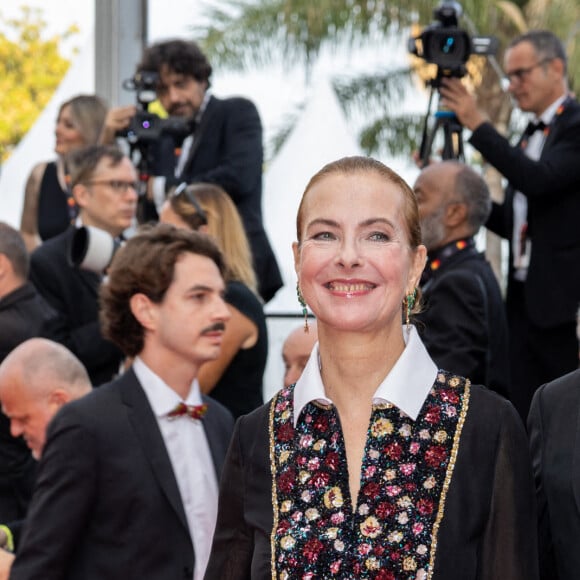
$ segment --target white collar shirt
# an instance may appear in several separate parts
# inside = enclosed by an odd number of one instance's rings
[[[202,405],[202,399],[197,379],[193,381],[188,397],[183,402],[177,393],[173,390],[138,357],[134,360],[133,369],[145,393],[157,420],[173,469],[181,497],[194,547],[195,561],[194,580],[202,580],[208,563],[217,516],[218,486],[216,473],[202,420],[193,420],[186,416],[174,418],[166,416],[181,402],[190,405]]]
[[[527,233],[527,220],[528,202],[527,198],[523,193],[515,191],[513,201],[513,215],[512,251],[514,259],[514,278],[522,282],[526,280],[532,248],[531,241]],[[535,161],[539,160],[545,143],[546,135],[544,131],[536,130],[529,138],[524,151],[526,156]],[[550,126],[556,114],[557,108],[566,100],[566,95],[562,95],[543,112],[539,118],[534,118],[532,122],[542,121],[546,127]]]
[[[429,355],[418,334],[415,327],[411,325],[408,337],[406,328],[402,329],[406,344],[402,353],[389,373],[383,380],[377,389],[373,397],[373,404],[391,403],[415,421],[437,377],[437,367]],[[294,423],[295,427],[301,412],[309,402],[317,401],[327,405],[334,402],[326,395],[320,372],[318,343],[316,343],[306,366],[294,389]]]

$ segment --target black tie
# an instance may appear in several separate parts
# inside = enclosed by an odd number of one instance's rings
[[[542,131],[544,130],[546,126],[544,122],[540,120],[540,121],[536,122],[530,121],[524,132],[524,137],[528,137],[528,138],[532,135],[538,130]]]

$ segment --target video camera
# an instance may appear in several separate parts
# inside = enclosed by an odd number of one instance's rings
[[[123,89],[136,92],[138,110],[127,128],[121,131],[117,132],[117,136],[126,138],[129,143],[147,145],[158,140],[163,135],[172,136],[176,144],[181,144],[187,135],[191,134],[193,129],[192,120],[171,116],[163,119],[156,114],[148,111],[149,106],[156,98],[156,91],[160,76],[154,71],[138,71],[134,77],[123,82]]]
[[[454,113],[440,106],[434,114],[434,122],[430,123],[430,114],[434,91],[440,88],[442,78],[462,78],[466,73],[466,64],[472,54],[481,55],[494,55],[498,46],[498,39],[490,36],[470,36],[468,32],[458,28],[458,22],[463,13],[461,5],[456,0],[443,0],[433,11],[435,21],[418,35],[409,39],[408,44],[409,52],[423,59],[428,63],[437,65],[437,75],[426,83],[431,87],[428,107],[424,122],[422,139],[419,151],[419,157],[423,166],[428,164],[432,147],[437,133],[442,129],[443,135],[442,159],[463,159],[464,153],[461,124]]]
[[[423,30],[419,36],[411,37],[408,42],[408,48],[409,52],[423,59],[427,62],[438,66],[437,78],[431,81],[432,86],[438,86],[438,80],[442,77],[462,77],[466,74],[465,64],[472,54],[481,55],[493,55],[498,49],[498,40],[492,36],[475,36],[471,37],[467,31],[458,28],[458,21],[463,13],[461,5],[454,0],[444,0],[433,11],[435,22]]]

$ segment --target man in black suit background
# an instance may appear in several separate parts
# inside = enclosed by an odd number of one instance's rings
[[[540,573],[541,580],[562,580],[576,577],[580,568],[580,480],[580,369],[539,387],[533,398],[528,419],[531,452],[538,500]],[[580,341],[580,314],[579,310],[577,335]]]
[[[153,179],[149,189],[159,209],[171,187],[179,183],[209,182],[221,186],[233,200],[241,216],[250,243],[261,297],[267,302],[282,285],[281,274],[264,228],[262,216],[262,178],[263,150],[261,121],[255,105],[247,99],[239,97],[220,99],[209,93],[212,66],[196,43],[182,40],[170,40],[157,43],[147,48],[137,69],[138,75],[146,71],[158,74],[157,98],[168,114],[192,121],[194,130],[177,149],[170,135],[163,136],[153,146],[154,166],[151,173],[159,177]],[[117,132],[127,128],[136,107],[113,108],[108,114],[103,139],[111,141]]]
[[[230,315],[224,300],[223,263],[219,250],[207,236],[161,224],[131,238],[115,256],[101,294],[104,333],[135,361],[131,369],[113,382],[62,408],[50,425],[38,473],[37,484],[11,576],[13,580],[40,578],[47,580],[125,580],[130,578],[202,580],[206,565],[217,512],[217,482],[234,423],[231,415],[219,403],[202,397],[196,377],[201,364],[218,356],[224,327]]]
[[[52,337],[63,344],[77,356],[86,367],[92,382],[95,387],[108,381],[118,372],[122,354],[118,348],[102,337],[98,317],[98,292],[103,275],[77,267],[71,263],[70,256],[73,239],[77,231],[76,226],[71,226],[68,230],[38,247],[31,255],[30,278],[41,294],[59,315],[59,325]],[[78,225],[94,227],[104,231],[113,238],[117,238],[133,223],[137,201],[136,184],[137,174],[131,162],[118,148],[111,146],[92,146],[75,152],[70,161],[72,194],[79,208]]]
[[[0,222],[0,363],[21,343],[32,337],[49,334],[56,317],[56,313],[39,294],[33,285],[28,281],[29,265],[29,257],[23,238],[19,232],[7,224]],[[32,458],[24,440],[20,437],[11,437],[9,419],[0,411],[0,522],[13,520],[24,517],[32,491],[37,462]]]
[[[512,401],[525,421],[534,391],[540,385],[577,368],[578,342],[575,333],[575,318],[580,296],[580,277],[577,272],[580,261],[580,162],[580,105],[568,92],[565,51],[560,40],[549,31],[531,31],[512,40],[505,54],[504,68],[509,82],[509,91],[522,111],[532,113],[536,123],[514,147],[494,129],[458,79],[444,79],[441,89],[442,104],[455,112],[460,122],[472,132],[469,142],[509,181],[503,203],[494,205],[487,227],[510,241],[509,271],[506,302],[510,339],[511,379],[514,389]]]
[[[430,354],[439,367],[469,378],[473,383],[482,384],[507,397],[509,388],[508,333],[500,288],[493,272],[483,253],[477,252],[474,237],[487,219],[491,210],[490,193],[484,180],[473,169],[456,161],[445,161],[430,165],[422,170],[414,185],[419,211],[423,243],[428,251],[428,258],[421,282],[424,309],[416,316],[417,328]]]
[[[44,447],[48,424],[57,411],[65,404],[89,393],[92,387],[86,370],[80,361],[65,347],[53,341],[37,337],[25,341],[15,348],[0,364],[0,401],[3,413],[9,421],[9,430],[13,438],[24,439],[23,443],[29,457],[40,458]],[[0,521],[0,546],[11,551],[17,548],[25,512],[11,518],[4,516]],[[7,577],[9,573],[4,564],[7,559],[3,553],[4,560],[0,560],[0,579]]]

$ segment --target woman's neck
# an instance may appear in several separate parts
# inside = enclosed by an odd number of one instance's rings
[[[335,404],[339,410],[368,408],[372,402],[372,398],[378,387],[391,370],[403,351],[405,344],[400,327],[390,335],[384,333],[379,337],[362,335],[358,333],[342,334],[329,336],[319,332],[320,371],[326,394]]]

